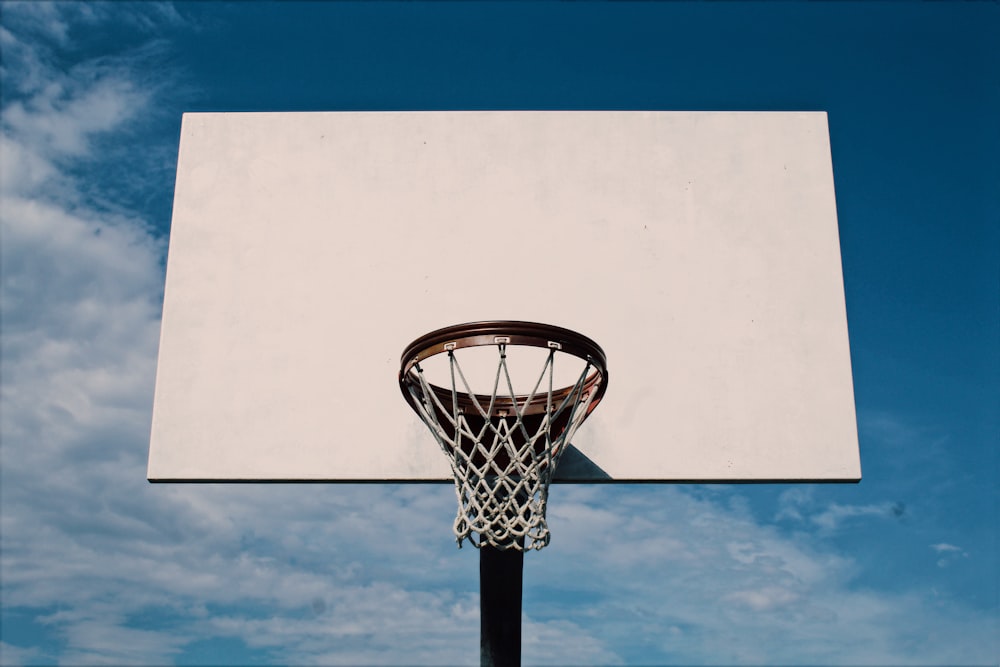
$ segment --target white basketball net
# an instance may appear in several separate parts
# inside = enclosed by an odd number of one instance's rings
[[[432,388],[418,362],[406,385],[420,417],[428,426],[451,463],[458,502],[454,531],[459,548],[466,538],[477,548],[486,543],[501,549],[541,549],[549,543],[550,536],[545,517],[549,485],[565,447],[587,415],[590,403],[598,392],[599,383],[586,386],[587,375],[593,367],[589,361],[567,395],[561,400],[553,396],[554,355],[559,346],[552,342],[543,368],[531,393],[519,396],[514,392],[506,357],[506,344],[498,343],[499,360],[491,395],[477,394],[472,391],[453,349],[448,350],[451,384],[450,393]],[[544,414],[526,415],[526,407],[543,394],[547,399]],[[514,408],[505,415],[497,416],[495,408],[509,398]],[[461,396],[468,397],[474,407],[470,410]]]

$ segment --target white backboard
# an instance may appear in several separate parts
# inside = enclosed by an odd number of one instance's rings
[[[604,401],[577,434],[558,474],[562,479],[603,481],[858,480],[860,468],[827,116],[818,112],[339,112],[331,113],[186,113],[181,134],[148,469],[152,481],[278,481],[450,480],[449,464],[433,438],[406,404],[397,384],[400,355],[410,341],[437,328],[469,321],[503,319],[543,322],[573,329],[597,341],[608,355],[609,383]]]

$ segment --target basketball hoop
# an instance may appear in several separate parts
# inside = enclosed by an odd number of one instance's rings
[[[451,462],[459,508],[453,529],[460,548],[465,538],[478,548],[485,544],[501,549],[542,549],[550,540],[545,515],[549,485],[564,451],[577,429],[603,398],[608,378],[605,353],[594,341],[573,331],[550,325],[512,321],[486,321],[450,326],[427,334],[409,344],[402,356],[399,381],[403,396],[429,429]],[[527,378],[512,376],[508,353],[513,349],[541,348],[541,369]],[[495,370],[473,376],[458,358],[491,346],[496,348]],[[570,382],[557,378],[557,362],[573,367]],[[438,366],[440,378],[424,368],[437,356]]]

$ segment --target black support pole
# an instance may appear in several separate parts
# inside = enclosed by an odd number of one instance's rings
[[[503,550],[484,544],[480,549],[481,654],[481,667],[521,667],[521,617],[522,603],[523,551],[515,548]]]

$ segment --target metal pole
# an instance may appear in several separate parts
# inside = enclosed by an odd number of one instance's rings
[[[523,551],[515,548],[502,550],[484,543],[480,548],[481,655],[481,667],[521,667],[521,617],[522,603]]]

